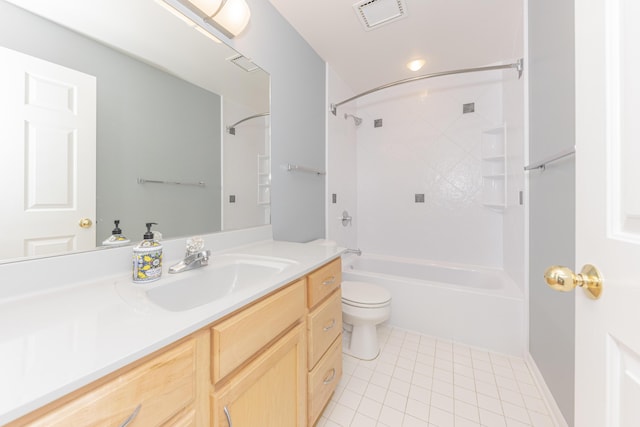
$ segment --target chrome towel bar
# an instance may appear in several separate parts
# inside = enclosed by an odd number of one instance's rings
[[[138,177],[137,180],[138,184],[152,183],[157,184],[181,185],[190,186],[194,186],[205,187],[205,182],[201,181],[197,182],[186,182],[172,181],[156,180],[152,180]]]
[[[524,167],[524,170],[527,171],[538,169],[544,170],[547,164],[557,161],[561,159],[569,156],[575,154],[575,146],[557,153],[553,156],[551,156],[543,160]]]

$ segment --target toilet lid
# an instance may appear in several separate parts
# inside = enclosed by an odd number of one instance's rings
[[[342,281],[342,301],[356,305],[378,305],[388,303],[391,299],[391,294],[385,289],[377,285],[365,282],[349,281]]]

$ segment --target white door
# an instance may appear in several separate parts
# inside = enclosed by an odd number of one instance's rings
[[[0,247],[0,259],[58,253],[95,247],[95,227],[85,221],[83,229],[80,225],[81,219],[95,222],[96,154],[96,81],[95,77],[8,49],[0,47],[0,138],[0,188],[2,196],[0,219],[2,226],[2,243]]]
[[[576,38],[576,268],[588,263],[595,265],[603,275],[603,291],[600,300],[591,300],[579,289],[576,295],[576,404],[575,427],[640,427],[640,116],[640,24],[640,2],[636,0],[587,0],[575,2]]]

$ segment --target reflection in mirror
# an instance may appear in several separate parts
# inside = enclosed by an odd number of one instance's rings
[[[270,223],[270,134],[268,114],[237,124],[235,136],[224,131],[225,126],[269,111],[269,75],[223,43],[216,43],[175,17],[153,0],[94,2],[79,0],[0,0],[0,60],[3,65],[0,75],[0,116],[0,177],[3,199],[0,220],[12,228],[0,246],[0,261],[91,249],[109,237],[117,219],[122,233],[134,243],[142,238],[145,222],[155,222],[164,239],[254,226]]]

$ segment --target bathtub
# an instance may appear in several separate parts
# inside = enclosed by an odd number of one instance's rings
[[[383,287],[391,293],[392,297],[390,325],[401,328],[507,354],[522,356],[524,349],[524,302],[522,292],[503,270],[441,263],[379,255],[365,254],[361,256],[343,255],[343,280],[370,282]]]

